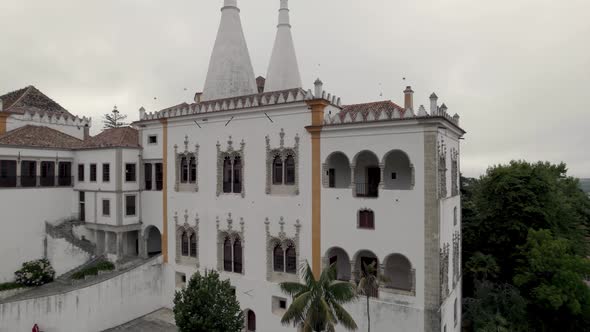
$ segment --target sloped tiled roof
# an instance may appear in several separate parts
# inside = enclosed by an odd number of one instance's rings
[[[0,96],[0,99],[3,103],[3,111],[15,113],[23,113],[26,111],[45,112],[56,115],[62,115],[73,116],[67,110],[33,86],[28,86],[28,87],[8,93],[4,95]]]
[[[27,125],[22,127],[12,130],[0,136],[0,145],[36,147],[43,148],[68,149],[74,149],[80,147],[83,143],[83,141],[79,139],[61,132],[57,130],[42,126]]]
[[[85,140],[80,148],[83,149],[121,147],[140,148],[138,131],[131,127],[123,127],[117,128],[107,129],[95,136],[89,138]]]
[[[396,104],[389,100],[381,101],[367,103],[348,105],[344,105],[342,109],[339,114],[342,119],[346,116],[347,113],[351,113],[352,118],[356,118],[360,113],[366,120],[366,118],[370,112],[377,113],[391,113],[396,110],[400,112],[403,116],[405,109]]]

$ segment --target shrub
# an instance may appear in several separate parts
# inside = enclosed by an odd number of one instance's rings
[[[50,263],[47,259],[42,259],[23,263],[22,268],[15,272],[15,277],[16,283],[26,286],[40,286],[44,284],[48,283],[54,280],[55,275],[55,271],[52,267]]]
[[[22,288],[23,286],[15,282],[9,282],[7,283],[0,283],[0,292],[19,288]]]
[[[71,278],[77,280],[83,279],[87,276],[93,275],[97,275],[99,271],[110,271],[115,269],[115,265],[109,261],[101,261],[94,265],[88,267],[72,274]]]
[[[241,332],[243,327],[243,314],[229,280],[219,280],[219,274],[213,270],[205,272],[204,276],[199,272],[193,275],[185,289],[175,293],[174,304],[174,312],[176,324],[180,332],[206,331]]]

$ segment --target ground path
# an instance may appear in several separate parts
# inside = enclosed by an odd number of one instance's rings
[[[174,316],[172,310],[163,308],[150,314],[111,329],[102,332],[173,332],[177,332],[178,330],[174,323]]]

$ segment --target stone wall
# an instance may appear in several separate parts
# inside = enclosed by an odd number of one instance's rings
[[[152,312],[162,307],[163,292],[165,279],[161,256],[157,257],[136,268],[104,281],[85,287],[62,293],[0,304],[0,332],[29,331],[35,323],[39,324],[40,329],[46,332],[63,332],[100,331],[114,327]]]

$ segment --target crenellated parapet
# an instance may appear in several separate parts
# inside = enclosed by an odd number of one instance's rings
[[[86,126],[90,127],[92,123],[92,119],[89,117],[84,117],[72,116],[65,114],[58,114],[42,111],[26,110],[21,114],[15,113],[10,116],[17,120],[29,122],[33,122],[41,124],[45,124],[69,126],[85,127]]]

